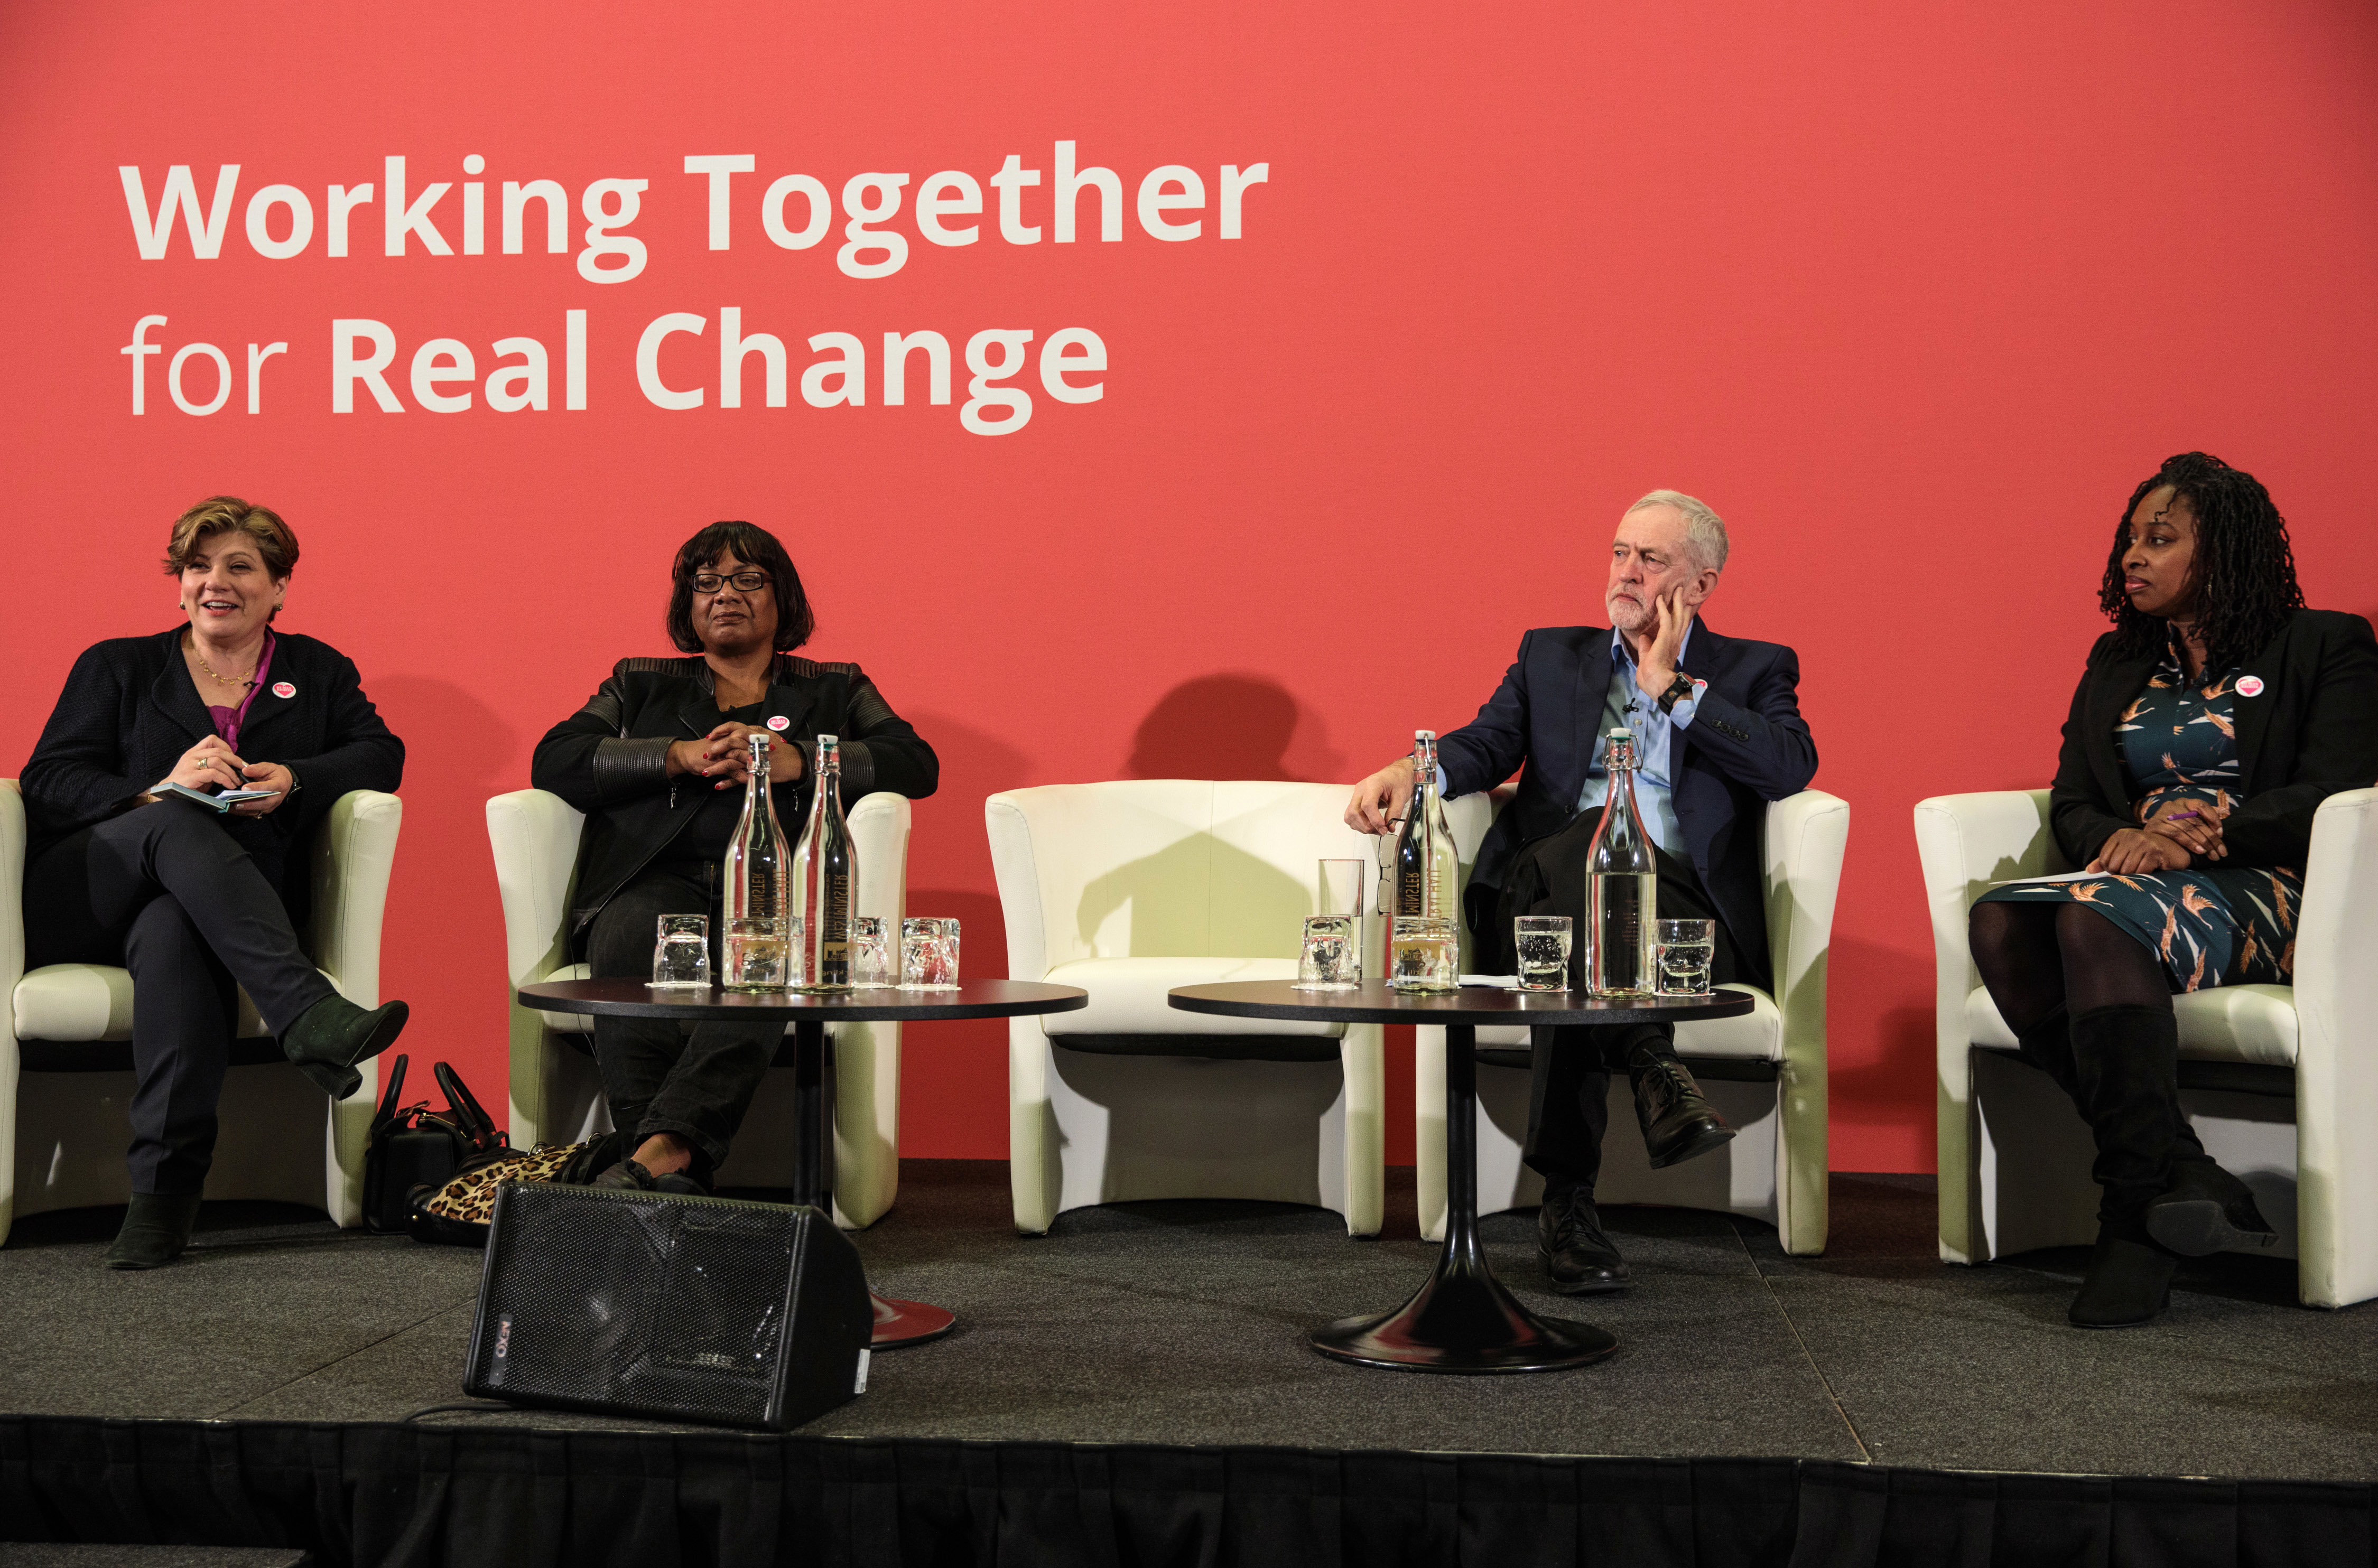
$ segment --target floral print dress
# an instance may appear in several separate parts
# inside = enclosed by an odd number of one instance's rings
[[[2215,861],[2175,871],[2122,875],[2105,873],[2081,881],[1999,887],[1983,893],[1983,901],[2087,904],[2157,954],[2173,993],[2239,983],[2291,984],[2302,875],[2295,869],[2232,868]],[[2190,677],[2175,645],[2153,672],[2144,691],[2117,722],[2115,735],[2136,819],[2141,823],[2175,798],[2231,810],[2241,802],[2241,772],[2232,724],[2238,668]]]

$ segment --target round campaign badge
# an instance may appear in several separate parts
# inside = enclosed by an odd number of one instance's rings
[[[765,721],[766,727],[771,731],[781,732],[788,727],[788,719],[783,715],[773,715]]]
[[[2240,695],[2250,698],[2260,695],[2264,688],[2264,683],[2260,677],[2249,675],[2240,678],[2237,684],[2236,689]]]
[[[296,689],[294,684],[285,680],[274,683],[270,688],[275,696],[283,700],[294,698]]]

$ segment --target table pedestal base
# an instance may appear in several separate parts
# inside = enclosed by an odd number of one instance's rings
[[[1340,1319],[1311,1333],[1309,1341],[1320,1354],[1356,1364],[1387,1369],[1458,1373],[1531,1372],[1571,1368],[1601,1359],[1616,1348],[1614,1335],[1582,1322],[1536,1318],[1494,1276],[1477,1236],[1475,1142],[1475,1025],[1450,1023],[1447,1027],[1447,1207],[1444,1246],[1432,1276],[1404,1306],[1390,1314]]]
[[[1536,1318],[1483,1267],[1447,1254],[1426,1284],[1400,1309],[1385,1316],[1350,1316],[1310,1333],[1310,1342],[1321,1354],[1356,1364],[1396,1370],[1476,1373],[1541,1371],[1583,1365],[1611,1354],[1617,1342],[1609,1333],[1579,1321]]]
[[[871,1293],[873,1310],[873,1327],[870,1348],[876,1350],[895,1349],[927,1342],[949,1334],[955,1326],[955,1315],[947,1310],[917,1301],[885,1298]]]

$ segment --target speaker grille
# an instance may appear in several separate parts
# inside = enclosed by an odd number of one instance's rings
[[[787,1384],[850,1394],[870,1315],[850,1245],[812,1208],[537,1184],[506,1183],[498,1192],[466,1384],[473,1392],[526,1402],[737,1424],[782,1426],[819,1412],[787,1408]]]

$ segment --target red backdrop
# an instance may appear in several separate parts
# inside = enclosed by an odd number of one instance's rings
[[[345,649],[408,748],[406,825],[387,919],[386,988],[414,1002],[411,1050],[449,1056],[500,1101],[504,978],[482,801],[525,784],[530,748],[622,654],[657,652],[667,552],[703,521],[746,517],[787,539],[821,612],[817,656],[860,661],[943,757],[942,792],[917,812],[910,908],[963,917],[975,974],[1003,967],[980,800],[1009,786],[1140,774],[1351,779],[1483,700],[1526,627],[1598,618],[1603,549],[1620,509],[1658,485],[1701,495],[1729,520],[1735,547],[1711,624],[1798,647],[1825,788],[1856,808],[1832,952],[1833,1161],[1841,1168],[1927,1169],[1932,1157],[1930,952],[1908,811],[1926,794],[2042,783],[2095,616],[2094,582],[2120,500],[2168,452],[2202,446],[2263,476],[2287,512],[2314,604],[2378,608],[2378,559],[2363,533],[2378,311],[2378,14],[2363,4],[1598,5],[1284,6],[1231,2],[1190,7],[783,6],[12,6],[0,18],[0,281],[12,306],[0,437],[17,499],[0,770],[21,763],[77,650],[172,623],[174,594],[154,564],[177,510],[225,489],[282,509],[306,544],[285,622]],[[875,348],[886,332],[1066,329],[1104,342],[1100,401],[1059,403],[1027,365],[1031,424],[985,437],[921,393],[885,408]],[[1003,1035],[983,1024],[915,1032],[906,1063],[907,1153],[1003,1156]],[[774,180],[905,171],[906,266],[882,279],[844,274],[841,216],[813,249],[773,244],[759,211]],[[406,158],[411,204],[435,182],[486,184],[486,255],[463,254],[461,189],[426,209],[451,255],[385,256],[382,204],[354,209],[347,257],[328,256],[329,186],[384,185],[388,156]],[[552,357],[551,408],[469,411],[429,413],[406,375],[424,341],[459,339],[484,381],[510,336],[536,337]],[[1037,245],[1001,239],[993,189],[971,247],[923,244],[908,204],[937,170],[989,178],[1013,152],[1044,182],[1021,193]],[[171,165],[189,165],[202,210],[225,163],[242,168],[213,259],[196,258],[179,221],[162,257],[143,259],[117,170],[136,165],[152,214]],[[641,178],[642,275],[608,284],[579,275],[585,186]],[[401,413],[331,412],[331,320],[383,322]],[[717,406],[718,311],[791,345],[790,406],[765,407],[755,357],[740,409]],[[1057,141],[1121,176],[1122,240],[1103,243],[1088,191],[1075,244],[1048,232]],[[870,345],[867,405],[811,408],[797,390],[806,337],[833,330]],[[1200,237],[1159,244],[1134,205],[1143,174],[1171,163],[1199,172]],[[500,253],[502,181],[565,186],[570,255],[547,255],[533,204],[525,255]],[[269,259],[247,238],[247,203],[268,184],[306,193],[315,231],[298,256]],[[193,341],[222,347],[234,385],[221,413],[183,413],[166,391],[168,360]],[[638,336],[671,311],[708,321],[660,349],[659,374],[705,406],[668,412],[638,390]],[[708,248],[708,185],[685,156],[751,153],[758,172],[732,178],[729,249]],[[587,408],[563,408],[564,312],[587,311]],[[1237,239],[1220,237],[1221,166],[1260,164]],[[258,413],[246,413],[246,344],[273,343]],[[1390,1154],[1410,1159],[1409,1074],[1399,1068]],[[201,407],[215,374],[198,353],[181,385]],[[159,357],[118,354],[145,314]]]

